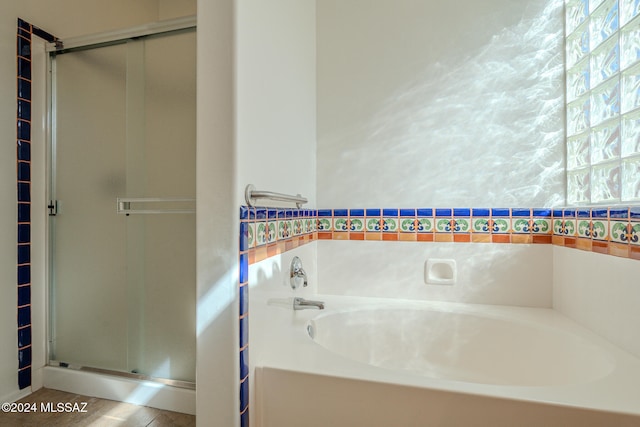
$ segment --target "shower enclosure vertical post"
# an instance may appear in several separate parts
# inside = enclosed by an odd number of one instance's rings
[[[145,45],[143,40],[132,40],[127,42],[126,54],[126,192],[128,197],[143,197],[146,193],[145,119]],[[128,340],[127,361],[128,370],[134,372],[145,372],[143,365],[145,301],[145,216],[127,216],[125,225],[126,229],[127,282],[128,300]]]

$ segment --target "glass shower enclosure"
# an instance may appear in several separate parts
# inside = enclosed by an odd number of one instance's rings
[[[170,379],[177,385],[195,383],[195,315],[195,166],[196,44],[195,29],[191,28],[52,52],[51,61],[49,178],[49,364],[152,379]]]

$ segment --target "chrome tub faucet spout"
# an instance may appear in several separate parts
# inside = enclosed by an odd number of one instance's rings
[[[324,309],[324,301],[305,300],[305,298],[295,297],[293,301],[293,309],[296,310],[312,309],[316,308],[321,310]]]

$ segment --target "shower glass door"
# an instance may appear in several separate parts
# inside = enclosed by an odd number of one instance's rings
[[[52,57],[52,144],[50,152],[50,303],[49,358],[54,365],[97,369],[191,382],[195,381],[195,65],[195,30],[137,39],[103,47],[70,51]]]

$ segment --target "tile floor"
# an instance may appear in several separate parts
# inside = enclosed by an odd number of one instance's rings
[[[74,394],[48,389],[41,389],[17,402],[35,404],[38,412],[30,413],[10,413],[0,412],[0,427],[110,427],[114,426],[121,427],[188,427],[195,426],[195,416],[125,403]],[[42,412],[41,403],[48,404],[55,408],[57,403],[69,404],[70,408],[80,409],[86,402],[85,412]]]

